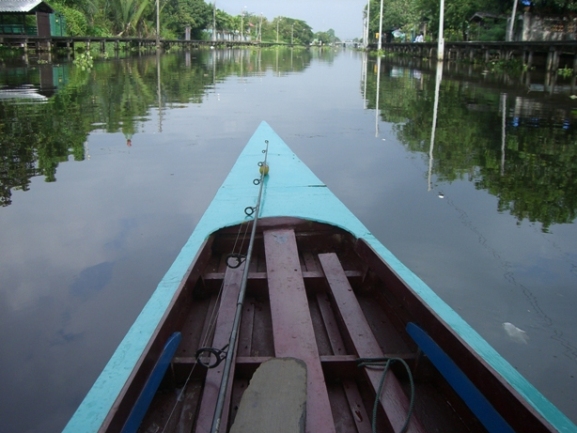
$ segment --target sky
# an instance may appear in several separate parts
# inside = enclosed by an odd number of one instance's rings
[[[278,16],[284,16],[305,21],[312,28],[313,32],[326,31],[332,28],[335,32],[336,36],[343,40],[351,39],[357,37],[362,37],[362,12],[367,0],[216,0],[216,7],[232,15],[238,15],[244,11],[256,15],[263,14],[269,21]]]

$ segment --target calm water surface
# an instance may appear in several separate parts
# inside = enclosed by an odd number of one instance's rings
[[[487,71],[452,66],[437,72],[435,65],[381,62],[352,51],[237,51],[191,52],[96,62],[92,71],[83,71],[69,63],[0,68],[0,432],[56,432],[62,429],[188,237],[241,150],[262,119],[268,121],[287,143],[388,248],[433,288],[528,379],[577,423],[577,225],[577,103],[570,98],[575,88],[559,79],[553,87],[547,77],[510,78]]]

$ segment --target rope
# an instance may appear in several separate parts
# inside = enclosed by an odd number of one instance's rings
[[[358,362],[358,367],[379,368],[385,367],[384,368],[376,395],[375,401],[373,406],[372,421],[372,432],[376,433],[376,427],[378,405],[388,370],[393,363],[398,361],[403,364],[407,372],[410,382],[411,394],[409,408],[405,421],[399,433],[404,433],[407,431],[414,408],[415,387],[412,373],[406,361],[400,358],[360,358],[356,361]]]

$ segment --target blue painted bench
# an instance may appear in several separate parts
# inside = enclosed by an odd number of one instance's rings
[[[456,364],[428,334],[416,324],[409,322],[406,327],[407,332],[417,344],[422,351],[467,405],[474,414],[489,432],[500,433],[516,433],[507,422],[495,409],[492,405]]]

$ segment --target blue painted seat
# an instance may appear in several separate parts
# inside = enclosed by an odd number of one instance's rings
[[[514,431],[504,418],[499,414],[487,399],[455,363],[431,337],[422,329],[417,325],[411,322],[405,327],[408,333],[418,345],[422,352],[426,354],[431,362],[463,400],[483,425],[489,432],[502,433],[514,433]]]

